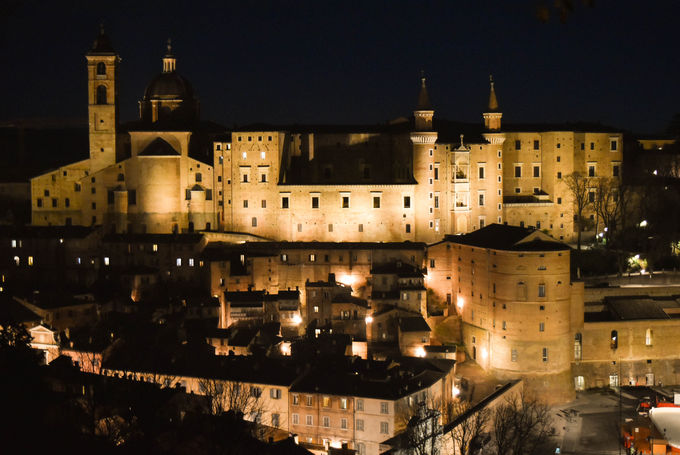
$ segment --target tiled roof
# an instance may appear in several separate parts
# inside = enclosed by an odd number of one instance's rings
[[[464,235],[446,235],[444,242],[450,242],[465,245],[500,250],[529,251],[542,251],[569,250],[570,248],[565,244],[553,239],[547,235],[533,229],[515,226],[503,225],[494,223],[483,228]]]

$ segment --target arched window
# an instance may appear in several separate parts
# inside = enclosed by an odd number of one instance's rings
[[[576,333],[574,337],[574,360],[582,360],[582,337],[581,333]]]
[[[610,341],[610,345],[611,349],[617,349],[618,347],[618,333],[616,330],[612,330],[611,332]]]
[[[97,65],[97,75],[106,75],[106,67],[105,63],[101,62],[100,61]]]
[[[97,86],[96,97],[96,104],[107,104],[107,91],[106,86],[102,85]]]

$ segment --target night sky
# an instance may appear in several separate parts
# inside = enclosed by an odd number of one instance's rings
[[[552,0],[544,0],[552,14],[547,23],[536,18],[538,0],[506,1],[352,1],[172,2],[103,1],[91,2],[0,0],[0,94],[0,122],[20,118],[87,119],[85,57],[102,21],[121,58],[121,121],[137,119],[137,103],[150,79],[160,71],[166,38],[172,37],[179,73],[190,79],[201,102],[201,118],[229,126],[257,122],[286,123],[378,123],[410,114],[416,101],[421,69],[426,71],[430,95],[438,117],[479,123],[488,95],[488,74],[493,73],[505,122],[595,121],[638,132],[662,131],[679,107],[680,60],[678,56],[680,1],[598,1],[592,8],[574,0],[574,9],[563,24]]]

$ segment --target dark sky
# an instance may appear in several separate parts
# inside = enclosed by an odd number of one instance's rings
[[[662,131],[679,106],[680,59],[678,55],[680,4],[678,0],[654,1],[597,1],[592,9],[574,0],[574,10],[562,24],[551,0],[544,0],[553,16],[545,23],[536,17],[538,0],[354,1],[186,1],[43,1],[0,0],[0,120],[33,117],[86,118],[86,79],[84,54],[94,40],[101,20],[121,58],[121,120],[133,120],[146,84],[159,72],[166,39],[172,37],[179,72],[190,80],[201,101],[202,118],[228,125],[256,122],[291,123],[376,123],[411,114],[417,96],[420,70],[425,69],[436,116],[453,120],[478,122],[488,97],[488,75],[493,72],[504,119],[511,122],[597,121],[640,132]]]

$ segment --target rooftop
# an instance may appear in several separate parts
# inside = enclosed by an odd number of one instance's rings
[[[448,242],[471,246],[500,250],[517,251],[551,251],[570,250],[569,246],[554,239],[546,234],[534,229],[515,226],[503,225],[494,223],[483,228],[464,235],[446,235],[442,242]]]

